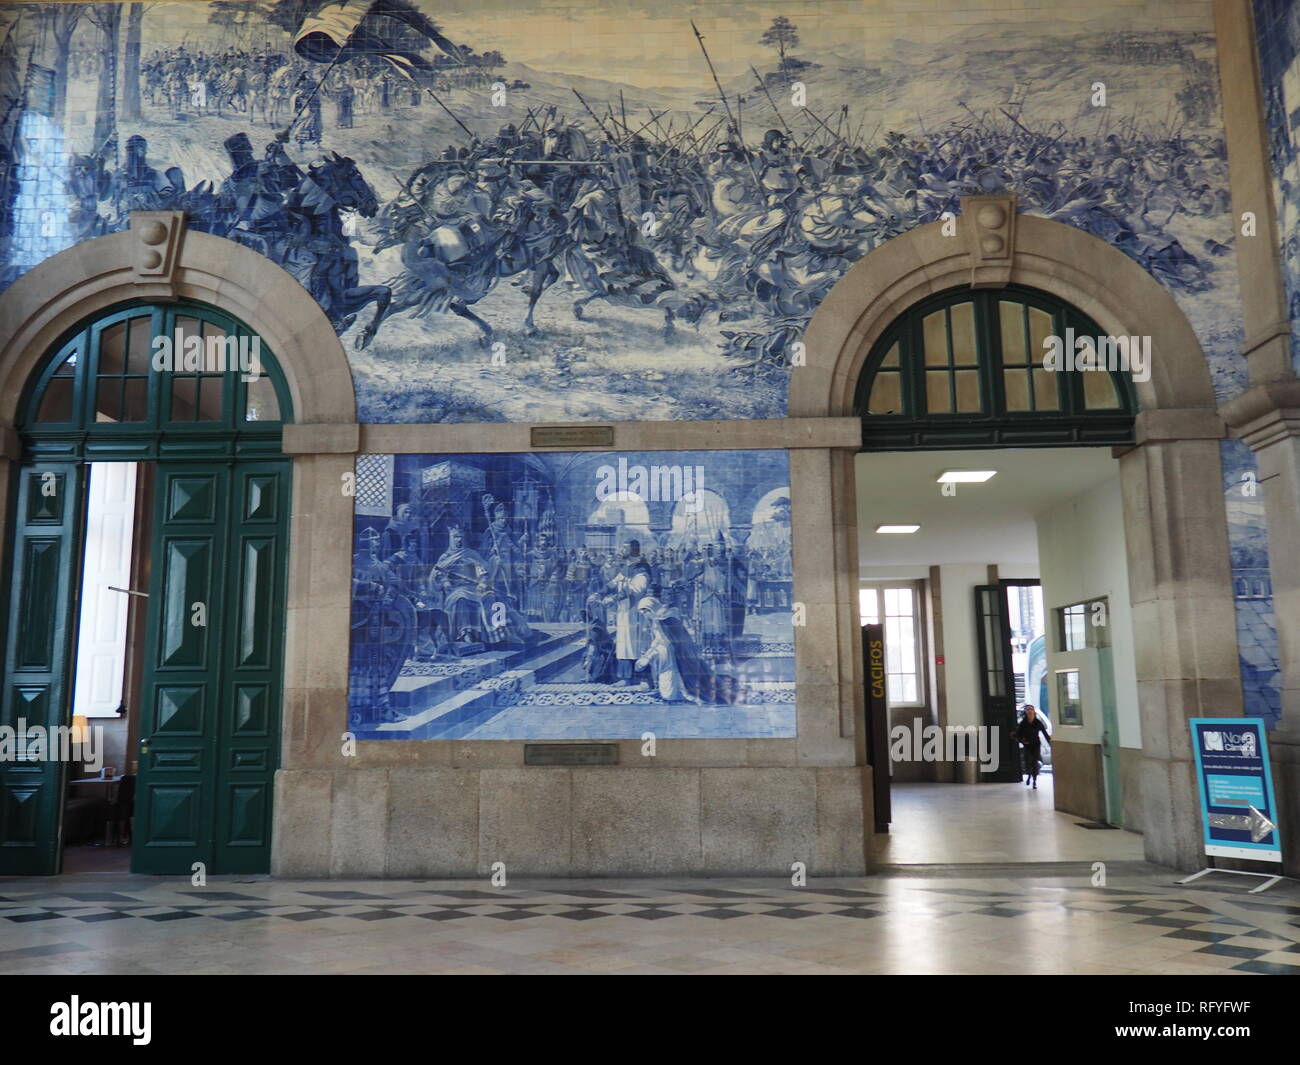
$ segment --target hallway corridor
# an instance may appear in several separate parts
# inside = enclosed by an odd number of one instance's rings
[[[1143,861],[1142,835],[1122,830],[1089,829],[1080,827],[1087,819],[1053,810],[1053,776],[1044,772],[1036,792],[1020,783],[990,784],[942,784],[920,783],[895,784],[892,789],[893,818],[889,834],[874,837],[873,851],[879,866],[983,863]]]

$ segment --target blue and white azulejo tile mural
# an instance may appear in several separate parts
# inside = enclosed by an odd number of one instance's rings
[[[1230,554],[1245,716],[1262,718],[1270,730],[1277,726],[1282,715],[1280,651],[1277,635],[1269,557],[1269,543],[1263,497],[1266,487],[1259,482],[1255,455],[1241,440],[1224,440],[1220,446],[1223,467]]]
[[[361,455],[357,460],[348,727],[364,739],[583,739],[712,737],[794,737],[795,725],[789,470],[785,451],[750,451],[417,455]]]
[[[1245,382],[1211,12],[1202,6],[1171,13],[1159,0],[1094,11],[1061,2],[915,22],[886,4],[756,2],[742,6],[675,0],[610,9],[606,3],[524,4],[512,0],[270,0],[263,2],[7,5],[0,8],[0,287],[57,251],[125,225],[132,209],[184,209],[192,226],[250,246],[286,268],[317,300],[346,342],[363,422],[651,420],[776,417],[785,414],[792,350],[820,302],[855,261],[898,234],[960,209],[961,195],[1014,191],[1022,210],[1086,230],[1130,256],[1176,296],[1200,335],[1221,397]]]

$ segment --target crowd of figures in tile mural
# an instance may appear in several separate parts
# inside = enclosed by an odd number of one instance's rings
[[[349,728],[360,738],[477,739],[637,738],[648,730],[661,737],[794,737],[793,613],[788,459],[779,451],[360,456],[356,489]]]
[[[511,3],[286,0],[278,3],[16,5],[6,10],[0,139],[11,217],[0,282],[74,242],[124,226],[131,209],[185,209],[193,226],[239,241],[283,264],[319,300],[351,349],[363,420],[372,422],[767,417],[783,415],[791,348],[822,298],[855,260],[897,234],[959,208],[960,195],[1003,190],[1018,193],[1022,209],[1086,229],[1127,253],[1182,299],[1210,350],[1221,389],[1243,380],[1232,340],[1233,238],[1210,33],[1057,20],[989,27],[951,36],[872,27],[871,9],[788,12],[775,0],[732,14],[683,0],[625,12],[619,29],[582,4],[540,12]]]
[[[74,242],[125,227],[132,209],[184,209],[192,226],[243,243],[283,265],[319,301],[347,345],[363,422],[643,420],[783,416],[794,347],[817,305],[854,262],[897,234],[958,209],[965,194],[1014,191],[1022,210],[1084,229],[1135,259],[1176,297],[1200,337],[1220,399],[1245,386],[1226,163],[1210,14],[1153,2],[1115,10],[990,13],[986,22],[896,23],[888,6],[759,2],[742,8],[685,0],[645,5],[533,5],[504,0],[252,0],[248,2],[13,5],[0,9],[0,287]],[[1292,35],[1263,59],[1276,88],[1274,139],[1285,203],[1294,203],[1294,0],[1255,0]],[[1260,500],[1239,492],[1254,466],[1247,450],[1224,445],[1234,570],[1256,569],[1267,548]],[[1241,637],[1250,644],[1253,712],[1275,716],[1277,671],[1270,598],[1239,602]]]

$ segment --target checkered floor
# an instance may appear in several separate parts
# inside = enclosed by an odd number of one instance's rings
[[[1090,866],[947,867],[854,880],[815,880],[798,889],[785,882],[746,880],[513,882],[499,889],[484,881],[287,881],[215,877],[205,888],[184,880],[101,874],[40,880],[0,879],[0,973],[496,973],[513,972],[744,973],[1216,973],[1300,975],[1300,885],[1282,884],[1265,896],[1251,897],[1242,884],[1174,886],[1174,873],[1139,863],[1121,863],[1104,887],[1092,887]]]

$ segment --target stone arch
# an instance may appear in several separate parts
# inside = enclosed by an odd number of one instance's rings
[[[1137,638],[1139,707],[1143,743],[1137,768],[1146,855],[1151,861],[1192,870],[1200,860],[1199,815],[1187,718],[1243,713],[1237,641],[1221,639],[1236,628],[1219,444],[1228,434],[1218,411],[1207,360],[1195,332],[1169,292],[1133,260],[1098,238],[1060,222],[1014,213],[1014,196],[965,199],[956,231],[945,236],[943,221],[926,224],[890,240],[858,261],[824,298],[805,332],[806,364],[793,369],[788,396],[789,418],[853,416],[858,378],[877,338],[905,311],[927,296],[964,285],[991,287],[1016,284],[1040,290],[1071,304],[1111,335],[1150,335],[1152,374],[1147,382],[1134,382],[1140,409],[1135,425],[1136,445],[1119,455],[1133,624]],[[797,591],[809,604],[809,625],[795,634],[800,681],[811,684],[827,673],[823,648],[838,646],[837,665],[830,677],[838,686],[841,738],[854,737],[862,761],[862,740],[844,724],[861,704],[862,664],[857,614],[858,542],[854,466],[856,447],[791,453],[796,573],[824,574],[815,596]],[[987,221],[1002,229],[992,240]],[[982,210],[993,201],[1002,211]],[[801,712],[800,736],[808,734]]]
[[[1111,335],[1143,334],[1152,336],[1152,375],[1148,382],[1135,382],[1141,411],[1215,409],[1216,403],[1206,357],[1192,327],[1168,291],[1134,261],[1104,241],[1074,227],[1032,215],[1018,215],[1015,224],[1014,257],[998,284],[1018,284],[1048,292],[1075,306]],[[791,373],[788,417],[852,416],[855,391],[862,367],[876,340],[900,314],[927,296],[971,282],[973,259],[961,235],[943,236],[943,222],[931,222],[894,238],[860,259],[831,290],[812,318],[805,337],[808,364]]]
[[[163,301],[190,299],[210,304],[242,320],[266,342],[286,378],[297,424],[355,424],[356,402],[350,368],[342,345],[325,312],[289,273],[266,257],[227,239],[186,229],[180,212],[137,212],[132,215],[131,229],[86,241],[44,260],[0,294],[0,425],[12,430],[26,382],[61,335],[85,318],[130,300]]]
[[[337,487],[353,467],[359,432],[354,385],[345,351],[325,312],[292,276],[269,259],[241,245],[209,234],[187,231],[181,212],[134,212],[129,230],[80,243],[43,261],[0,294],[0,535],[7,536],[12,501],[10,487],[23,447],[14,426],[26,384],[62,335],[89,317],[129,301],[164,302],[185,299],[206,303],[239,319],[265,341],[284,376],[293,405],[294,421],[284,426],[284,453],[294,459],[283,686],[281,767],[301,756],[308,739],[306,714],[309,690],[347,691],[347,655],[336,652],[348,642],[349,612],[335,608],[337,600],[319,595],[314,583],[322,571],[341,574],[345,583],[350,572],[351,536],[339,537],[338,529],[350,528],[352,500]],[[280,847],[285,837],[278,811],[272,832],[273,848]],[[312,566],[312,562],[328,556],[331,564]]]

